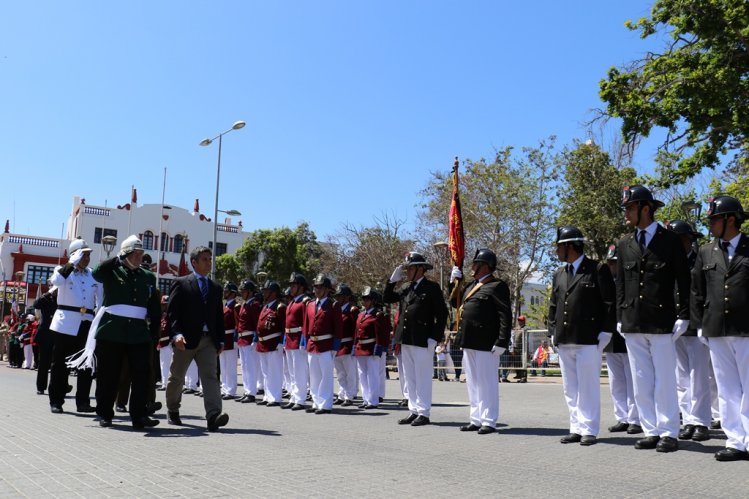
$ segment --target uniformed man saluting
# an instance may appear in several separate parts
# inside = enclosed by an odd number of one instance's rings
[[[737,199],[729,196],[720,196],[711,200],[708,214],[711,233],[715,236],[714,241],[701,247],[693,269],[691,318],[700,338],[706,338],[709,347],[718,389],[720,420],[726,436],[726,448],[716,452],[715,458],[720,461],[749,460],[749,409],[747,405],[749,375],[749,237],[738,231],[748,215]]]
[[[405,262],[395,269],[385,289],[383,298],[385,303],[399,303],[398,321],[395,334],[395,342],[401,346],[403,372],[398,374],[404,377],[410,415],[398,421],[399,424],[410,424],[414,426],[429,425],[432,395],[432,378],[434,350],[438,342],[442,341],[448,314],[447,307],[439,284],[425,278],[425,272],[433,268],[422,255],[416,252],[411,252],[406,255]],[[403,267],[410,285],[396,293],[395,286],[403,276]]]
[[[474,279],[463,291],[461,311],[455,343],[463,352],[463,364],[470,405],[470,423],[461,427],[460,431],[476,431],[480,434],[495,433],[499,407],[499,358],[508,347],[512,324],[509,288],[505,282],[494,277],[493,273],[496,268],[497,260],[495,253],[488,249],[478,249],[475,254],[472,265],[472,272]],[[461,278],[463,273],[456,266],[450,277]]]

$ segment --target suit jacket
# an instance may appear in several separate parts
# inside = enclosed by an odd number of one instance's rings
[[[715,240],[701,247],[693,269],[691,290],[692,294],[690,326],[703,329],[703,336],[708,337],[738,336],[749,337],[749,237],[742,233],[732,261],[727,266],[722,251]]]
[[[483,351],[491,351],[493,346],[508,348],[510,339],[512,324],[512,319],[509,288],[505,282],[492,276],[485,279],[483,284],[474,292],[474,288],[479,284],[475,280],[466,287],[463,292],[462,310],[455,342],[457,347]]]
[[[395,332],[395,343],[400,344],[427,347],[429,337],[438,342],[443,340],[448,311],[440,286],[436,283],[427,279],[423,278],[413,290],[410,285],[399,291],[395,291],[395,283],[389,282],[384,290],[384,303],[399,303],[398,320]]]
[[[356,318],[355,343],[354,352],[354,356],[372,356],[377,345],[387,348],[389,342],[391,329],[390,322],[387,316],[379,309],[375,308],[370,313],[366,311],[361,311]]]
[[[675,285],[680,296],[685,296],[689,293],[690,277],[686,255],[679,236],[659,225],[648,247],[642,252],[633,233],[625,236],[620,240],[618,247],[618,270],[616,282],[617,298],[617,320],[622,323],[622,333],[642,333],[671,334],[676,319],[689,320],[689,304],[685,301],[677,306],[674,295]]]
[[[197,348],[203,333],[203,325],[207,326],[207,334],[219,350],[223,343],[224,332],[222,287],[211,279],[207,279],[209,290],[207,300],[204,304],[197,279],[194,273],[189,275],[177,278],[172,285],[168,305],[168,312],[170,323],[170,337],[172,341],[177,334],[182,334],[186,342],[186,348],[191,349]]]
[[[559,267],[553,277],[548,318],[548,333],[553,336],[555,345],[566,344],[589,345],[597,344],[599,332],[616,332],[615,295],[615,284],[607,265],[600,265],[597,261],[584,257],[573,277],[566,273],[566,266]]]
[[[340,303],[334,301],[329,297],[317,310],[316,304],[316,300],[312,300],[307,303],[305,312],[303,329],[307,342],[307,351],[310,353],[321,353],[329,351],[334,348],[334,343],[338,344],[343,337],[343,326]],[[312,339],[323,335],[330,335],[330,338],[318,340]]]

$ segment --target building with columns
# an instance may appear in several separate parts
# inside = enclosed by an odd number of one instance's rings
[[[46,283],[57,265],[66,263],[68,258],[67,249],[74,238],[81,237],[92,247],[91,266],[117,253],[121,242],[131,234],[138,235],[143,242],[145,251],[153,259],[152,269],[158,276],[160,289],[167,293],[173,279],[180,274],[190,272],[189,253],[191,248],[200,245],[212,248],[214,224],[212,220],[200,212],[198,199],[191,212],[187,209],[170,205],[154,204],[138,205],[135,190],[131,203],[114,207],[88,205],[82,197],[74,197],[67,223],[67,231],[64,239],[48,238],[22,234],[10,233],[8,221],[0,238],[0,270],[2,277],[0,284],[0,299],[9,304],[15,298],[22,310],[24,304],[32,305],[36,295],[47,290]],[[235,225],[229,217],[216,225],[217,231],[215,257],[238,250],[248,235],[243,229],[241,220]],[[106,236],[117,238],[112,249],[103,244],[110,240]],[[2,311],[7,315],[7,307]]]

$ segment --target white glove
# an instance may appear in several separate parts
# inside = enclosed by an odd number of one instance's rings
[[[616,328],[617,331],[620,335],[622,332],[622,323],[620,322],[618,322]]]
[[[494,345],[491,350],[491,352],[495,357],[499,358],[506,350],[505,348]]]
[[[455,266],[452,269],[450,276],[450,282],[452,282],[456,280],[462,279],[463,275],[461,270],[459,267]]]
[[[68,262],[74,266],[77,266],[78,264],[82,259],[84,255],[84,251],[81,249],[79,249],[75,251],[69,256],[69,258]]]
[[[613,336],[613,333],[605,332],[600,332],[598,336],[598,349],[599,353],[602,353],[610,341]]]
[[[398,265],[394,270],[391,276],[389,282],[394,283],[398,282],[402,280],[403,274],[402,265]]]
[[[708,339],[707,338],[703,336],[703,332],[702,328],[701,328],[697,330],[697,335],[700,342],[709,347]]]
[[[679,337],[685,333],[687,329],[689,324],[689,320],[684,320],[678,319],[675,323],[672,330],[673,334],[672,339],[675,342]]]

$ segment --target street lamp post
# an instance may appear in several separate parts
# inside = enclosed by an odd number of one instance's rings
[[[443,259],[444,261],[443,254],[444,250],[448,248],[449,245],[448,242],[440,241],[433,244],[433,246],[437,252],[439,260],[440,283],[440,287],[442,288],[444,294],[445,294],[445,290],[443,278]]]
[[[231,128],[225,131],[220,133],[215,137],[211,139],[207,138],[202,140],[198,145],[207,146],[217,139],[219,140],[218,152],[217,171],[214,217],[213,244],[213,254],[211,270],[211,275],[215,278],[217,231],[217,220],[219,209],[218,210],[220,178],[221,157],[222,145],[222,138],[226,133],[243,128],[247,124],[243,121],[238,121],[233,124]]]
[[[110,255],[116,245],[117,239],[115,236],[108,235],[103,237],[102,238],[102,244],[103,248],[106,253],[108,260],[110,257]]]

